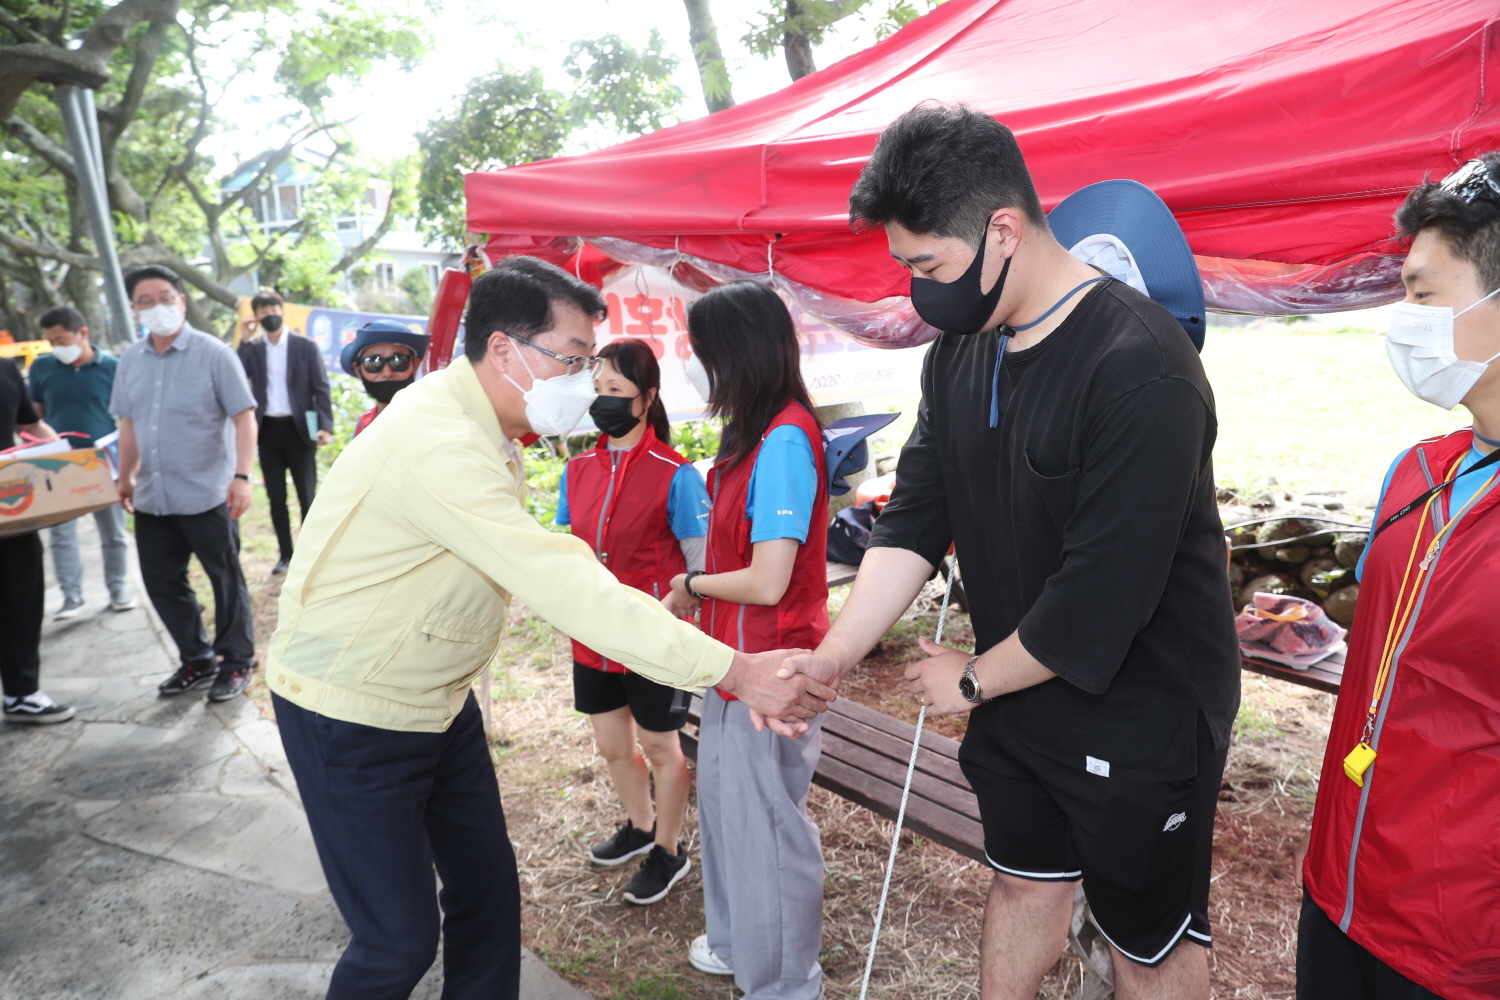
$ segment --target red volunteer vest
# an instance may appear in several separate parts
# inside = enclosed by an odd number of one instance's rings
[[[1439,544],[1426,575],[1406,589],[1418,595],[1410,617],[1393,638],[1395,652],[1373,744],[1378,755],[1360,788],[1345,775],[1342,761],[1360,740],[1406,566],[1414,577],[1431,541],[1450,517],[1446,490],[1425,520],[1419,507],[1389,528],[1370,546],[1316,803],[1305,881],[1312,898],[1352,939],[1406,977],[1448,1000],[1478,1000],[1500,996],[1500,509],[1500,487],[1484,488]],[[1386,494],[1380,519],[1449,477],[1455,464],[1471,447],[1472,435],[1466,430],[1418,443],[1398,464]]]
[[[570,460],[567,466],[567,496],[572,533],[588,544],[619,581],[659,599],[669,591],[671,578],[686,570],[685,560],[669,522],[668,499],[672,477],[687,460],[668,445],[659,441],[649,425],[643,438],[615,464],[608,449],[608,438],[602,434],[595,448]],[[608,672],[627,673],[626,668],[574,640],[573,650],[576,661]]]
[[[705,599],[699,616],[704,632],[737,650],[751,653],[783,648],[816,648],[829,628],[826,562],[828,511],[827,473],[822,460],[821,431],[812,415],[797,402],[790,403],[768,424],[760,443],[774,428],[789,424],[799,427],[807,436],[817,460],[817,485],[806,542],[799,547],[787,591],[777,606],[745,605],[712,598]],[[711,501],[705,571],[710,574],[730,572],[748,567],[752,560],[751,523],[745,516],[750,479],[760,447],[758,443],[755,451],[728,470],[716,464],[708,476]]]

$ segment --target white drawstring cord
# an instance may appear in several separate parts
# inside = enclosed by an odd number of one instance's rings
[[[873,932],[859,996],[860,1000],[867,1000],[869,985],[881,930],[902,828],[914,775],[927,706],[924,698],[920,708],[894,830],[882,889],[875,919]],[[957,564],[955,557],[949,568],[934,642],[940,645],[943,637]]]

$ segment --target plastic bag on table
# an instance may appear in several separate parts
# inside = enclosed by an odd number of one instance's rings
[[[1260,644],[1283,655],[1301,656],[1326,650],[1343,641],[1347,631],[1326,616],[1322,608],[1312,601],[1294,596],[1256,593],[1251,604],[1247,605],[1236,619],[1237,636],[1243,648],[1250,646],[1246,651],[1255,652],[1252,644]]]

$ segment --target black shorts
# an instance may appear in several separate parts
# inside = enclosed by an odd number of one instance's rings
[[[1039,753],[1003,731],[1003,726],[971,723],[959,752],[960,765],[976,794],[984,831],[986,858],[1000,872],[1034,881],[1081,881],[1096,923],[1109,942],[1130,960],[1151,967],[1161,964],[1184,935],[1199,945],[1211,946],[1208,908],[1213,822],[1228,747],[1216,750],[1201,718],[1198,727],[1198,774],[1180,781],[1147,781],[1103,776]]]
[[[670,732],[680,730],[685,723],[691,696],[689,692],[660,684],[638,674],[605,672],[574,661],[573,675],[576,711],[591,715],[607,713],[628,706],[636,723],[641,729],[653,732]]]

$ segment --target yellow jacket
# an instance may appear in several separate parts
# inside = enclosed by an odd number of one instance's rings
[[[728,670],[734,653],[645,594],[619,584],[582,540],[546,530],[528,514],[522,502],[520,473],[494,411],[469,362],[462,359],[399,393],[388,408],[339,456],[306,519],[280,596],[278,628],[272,637],[266,674],[271,691],[306,709],[337,719],[393,730],[442,732],[462,708],[471,682],[496,654],[512,593],[561,631],[655,681],[696,691],[716,683]]]

